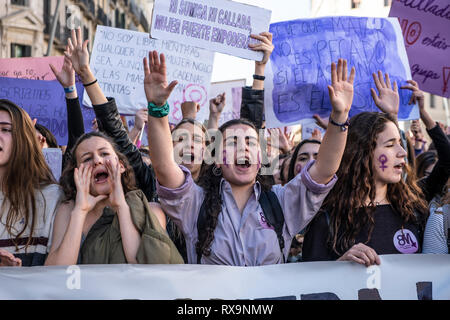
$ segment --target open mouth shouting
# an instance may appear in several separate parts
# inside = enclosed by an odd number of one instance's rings
[[[106,183],[108,179],[109,175],[107,170],[102,168],[101,168],[99,169],[98,169],[93,173],[94,181],[95,184],[99,184]]]

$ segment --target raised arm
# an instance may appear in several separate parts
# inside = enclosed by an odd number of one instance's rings
[[[85,131],[83,117],[75,83],[75,72],[71,60],[65,55],[63,66],[60,72],[57,70],[54,65],[50,64],[50,67],[56,78],[64,89],[65,93],[67,110],[67,115],[68,137],[67,150],[70,151],[75,144],[77,140]],[[72,55],[71,48],[67,44],[66,51],[69,56]],[[66,155],[63,160],[63,168],[65,163]]]
[[[330,117],[330,122],[324,136],[317,156],[317,160],[309,170],[312,179],[316,182],[321,184],[325,184],[329,182],[337,171],[339,167],[346,144],[348,116],[353,100],[353,84],[355,76],[355,70],[353,67],[348,78],[347,60],[339,59],[337,67],[334,61],[331,65],[331,76],[332,84],[328,87],[330,99],[332,106],[332,111]]]
[[[208,129],[218,129],[219,127],[219,120],[226,103],[226,99],[225,92],[223,93],[218,95],[214,98],[210,100],[209,105],[210,112],[208,122]]]
[[[168,98],[178,82],[173,80],[169,85],[167,81],[165,55],[161,53],[160,58],[155,50],[149,53],[149,59],[144,58],[144,70],[145,74],[144,87],[147,99],[149,104],[148,131],[149,151],[155,173],[158,180],[162,186],[174,189],[180,187],[185,180],[185,175],[175,162],[173,151],[172,137],[168,120],[169,107],[167,103]]]
[[[399,109],[399,98],[397,82],[395,80],[392,88],[391,84],[390,79],[387,73],[385,75],[386,80],[383,79],[383,75],[381,71],[378,71],[378,74],[373,73],[374,82],[379,93],[377,96],[375,89],[371,88],[371,94],[376,106],[383,112],[393,115],[397,121]]]

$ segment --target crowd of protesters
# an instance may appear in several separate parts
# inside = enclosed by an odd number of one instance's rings
[[[351,261],[367,266],[380,263],[380,254],[449,253],[450,179],[450,143],[443,127],[431,118],[424,105],[424,95],[414,80],[401,87],[390,81],[388,69],[374,73],[371,95],[380,112],[363,112],[348,118],[354,95],[356,70],[343,59],[331,63],[331,82],[328,87],[332,109],[328,120],[315,116],[317,123],[326,130],[324,136],[316,129],[311,138],[298,141],[285,129],[264,129],[264,72],[273,49],[272,34],[266,32],[252,36],[259,43],[248,46],[263,53],[263,60],[255,62],[254,86],[243,88],[240,118],[218,125],[227,97],[223,93],[210,101],[210,116],[207,125],[196,121],[199,105],[189,100],[182,104],[183,120],[174,126],[170,125],[168,99],[177,84],[176,79],[168,84],[165,56],[153,50],[144,61],[144,87],[149,109],[137,111],[135,126],[130,132],[124,124],[114,98],[105,96],[89,66],[88,41],[82,41],[81,30],[76,29],[68,40],[62,70],[50,66],[66,95],[69,144],[64,146],[63,169],[60,180],[56,181],[42,153],[42,148],[60,148],[49,130],[33,121],[25,111],[13,101],[0,100],[0,266],[72,265],[77,264],[214,264],[236,266],[255,266],[305,261]],[[414,121],[408,134],[399,129],[397,117],[399,110],[399,89],[412,91],[411,102],[419,105],[420,120]],[[86,134],[75,82],[76,74],[80,78],[93,105],[96,118],[93,131]],[[140,147],[139,134],[147,126],[148,146]],[[421,130],[422,123],[432,143],[429,147]]]

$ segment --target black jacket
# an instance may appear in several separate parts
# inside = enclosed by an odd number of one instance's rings
[[[108,102],[101,105],[93,105],[97,121],[105,133],[112,138],[117,145],[120,152],[124,154],[127,158],[134,171],[136,179],[137,187],[143,191],[146,197],[149,202],[155,201],[156,197],[156,190],[155,177],[152,168],[145,164],[139,150],[131,141],[120,117],[114,98],[108,98]]]
[[[242,101],[240,113],[240,117],[248,120],[253,123],[256,127],[258,129],[262,128],[265,120],[264,113],[264,90],[253,90],[252,87],[243,87],[242,96]]]

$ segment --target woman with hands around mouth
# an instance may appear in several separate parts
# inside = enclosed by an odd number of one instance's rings
[[[337,66],[333,62],[332,67],[333,79],[329,91],[333,107],[331,115],[332,122],[326,132],[316,160],[311,160],[292,181],[284,186],[267,186],[260,173],[262,159],[258,133],[253,124],[243,119],[230,121],[218,128],[222,135],[216,146],[214,162],[196,185],[189,170],[175,163],[168,120],[169,106],[166,101],[178,82],[167,82],[165,58],[163,54],[159,56],[157,52],[152,52],[144,60],[145,79],[144,84],[148,103],[149,122],[148,133],[150,154],[157,179],[157,191],[163,210],[179,227],[186,240],[188,262],[193,263],[250,266],[284,263],[290,247],[281,243],[291,243],[293,237],[307,225],[319,209],[323,200],[336,181],[335,173],[339,166],[345,146],[347,131],[346,124],[353,97],[353,89],[354,69],[348,74],[346,61],[340,60]],[[277,205],[282,212],[284,220],[280,234],[267,221],[259,198],[263,195],[276,198],[270,203]]]
[[[399,108],[399,98],[397,84],[391,85],[388,74],[383,80],[383,73],[373,74],[378,93],[372,88],[372,96],[376,105],[384,113],[372,112],[363,112],[351,118],[345,151],[337,175],[339,180],[326,198],[320,213],[314,218],[305,236],[303,251],[304,261],[332,260],[351,261],[367,266],[381,263],[379,254],[408,254],[421,252],[423,232],[427,209],[424,194],[415,181],[414,171],[405,162],[407,154],[402,145],[402,141],[397,123],[397,116]]]
[[[64,170],[60,181],[65,193],[66,201],[61,206],[55,219],[52,246],[45,265],[71,265],[79,263],[88,264],[117,263],[170,263],[163,258],[157,259],[148,258],[148,243],[144,242],[142,235],[150,228],[159,233],[171,243],[165,233],[165,215],[157,217],[150,211],[150,207],[142,191],[136,190],[134,174],[125,156],[118,152],[113,142],[107,137],[100,133],[93,132],[84,135],[78,140],[72,151],[72,158]],[[154,256],[165,253],[157,252],[152,252]],[[181,256],[177,263],[182,263]]]

